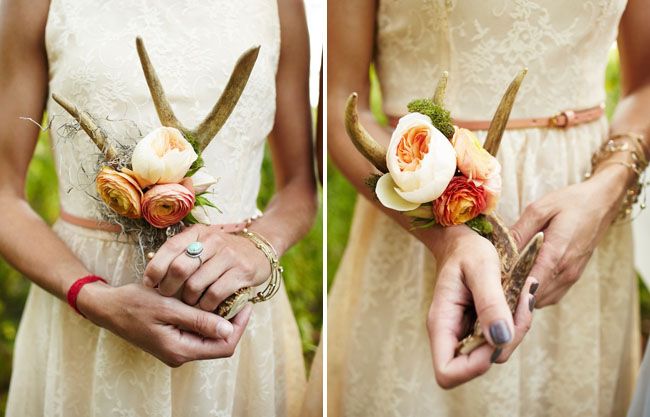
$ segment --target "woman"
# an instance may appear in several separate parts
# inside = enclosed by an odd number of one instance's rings
[[[645,0],[580,2],[542,1],[509,2],[487,1],[368,0],[355,2],[329,1],[329,152],[335,163],[364,197],[357,202],[349,243],[330,294],[328,328],[328,408],[330,416],[599,416],[625,415],[638,362],[638,313],[629,224],[611,227],[627,189],[633,185],[637,176],[630,168],[630,151],[607,152],[590,179],[583,181],[593,155],[606,138],[631,131],[645,135],[644,152],[647,159],[648,121],[643,109],[650,100],[647,65],[650,30],[645,22],[650,9]],[[502,166],[503,194],[497,211],[511,225],[520,246],[537,232],[544,229],[545,242],[512,320],[499,289],[499,262],[493,247],[465,226],[410,231],[407,219],[380,207],[362,181],[374,170],[351,145],[343,126],[343,107],[350,92],[359,92],[360,120],[375,138],[387,145],[391,129],[380,126],[369,113],[369,65],[375,64],[382,90],[383,109],[394,120],[404,114],[409,100],[431,96],[441,72],[450,71],[445,104],[460,125],[476,129],[481,139],[506,85],[525,66],[529,70],[510,117],[520,123],[520,128],[506,131],[498,156]],[[602,112],[604,73],[608,52],[616,37],[618,22],[624,97],[609,128]],[[454,348],[462,332],[463,310],[474,304],[489,342],[468,356],[454,357]],[[534,125],[530,119],[545,120],[545,126]],[[536,306],[534,326],[526,336]],[[631,143],[632,134],[620,139]],[[433,369],[427,364],[433,354]],[[466,383],[451,391],[442,390]]]
[[[0,117],[5,127],[0,135],[0,199],[5,214],[0,221],[0,253],[37,285],[32,286],[16,340],[13,372],[7,408],[7,416],[66,415],[200,416],[219,415],[294,416],[299,412],[305,380],[298,330],[284,290],[271,300],[242,310],[230,323],[211,312],[222,300],[239,287],[263,285],[271,269],[265,255],[246,238],[220,232],[219,224],[239,222],[257,214],[256,202],[265,137],[269,136],[277,182],[277,193],[264,214],[249,227],[282,254],[307,232],[315,213],[315,183],[312,168],[308,90],[308,42],[303,6],[296,0],[194,3],[182,0],[164,2],[42,0],[22,1],[3,2],[0,14]],[[91,144],[82,132],[69,139],[63,126],[72,121],[50,98],[51,92],[64,96],[110,126],[122,141],[133,139],[133,125],[146,134],[159,125],[135,49],[135,36],[143,36],[178,119],[196,125],[214,105],[239,54],[256,44],[262,48],[245,90],[229,120],[203,154],[207,170],[221,179],[214,189],[214,201],[222,211],[209,213],[214,226],[193,226],[168,241],[153,258],[143,276],[135,272],[138,250],[133,241],[102,229],[92,180],[83,169],[97,164]],[[59,220],[51,231],[25,204],[24,180],[39,130],[18,118],[23,115],[38,121],[47,109],[58,173],[62,212],[67,220]],[[81,287],[75,302],[79,315],[63,301],[75,280],[90,274],[101,276],[109,283],[94,282]],[[188,237],[205,245],[201,265],[184,254]],[[167,295],[179,292],[180,300]]]

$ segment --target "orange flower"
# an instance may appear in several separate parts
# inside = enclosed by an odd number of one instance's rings
[[[493,156],[484,149],[476,136],[470,131],[466,129],[455,127],[455,132],[452,141],[457,157],[457,167],[468,179],[484,181],[493,175],[496,170],[500,170],[500,164]]]
[[[178,223],[194,208],[195,196],[192,190],[182,184],[172,183],[170,184],[159,184],[152,187],[145,193],[142,202],[142,215],[151,225],[157,228],[164,228]]]
[[[396,150],[398,159],[398,163],[402,171],[408,171],[412,172],[418,169],[422,160],[429,150],[430,132],[429,127],[421,125],[416,125],[403,133]]]
[[[106,205],[118,214],[130,218],[136,219],[141,217],[141,201],[143,193],[136,180],[125,174],[117,171],[105,165],[100,171],[96,179],[96,188],[99,195]]]
[[[464,176],[455,176],[451,181],[448,187],[439,198],[434,201],[433,205],[433,209],[436,220],[439,224],[446,227],[455,225],[462,224],[474,218],[483,212],[487,206],[486,195],[484,188],[473,181]]]

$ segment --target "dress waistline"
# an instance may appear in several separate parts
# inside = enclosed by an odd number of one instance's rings
[[[544,128],[557,128],[562,129],[577,125],[596,121],[604,115],[605,104],[601,103],[600,105],[585,109],[577,110],[567,110],[550,117],[523,118],[521,119],[510,119],[505,127],[509,130],[518,129],[535,128],[539,127]],[[453,119],[452,123],[457,126],[471,130],[488,130],[492,120],[473,120]],[[396,127],[399,120],[399,116],[388,116],[389,120],[391,126]]]
[[[108,232],[113,233],[121,233],[123,230],[120,225],[99,220],[80,217],[69,213],[63,210],[61,210],[59,218],[64,221],[70,224],[88,229]],[[221,232],[228,233],[237,233],[242,231],[251,225],[251,219],[238,223],[215,225],[219,227]]]

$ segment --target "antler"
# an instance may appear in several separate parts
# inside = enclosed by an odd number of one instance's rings
[[[444,99],[446,91],[447,84],[448,78],[448,71],[443,71],[439,80],[436,87],[435,93],[433,99],[434,104],[444,108]]]
[[[374,139],[360,123],[358,114],[357,105],[358,97],[357,93],[352,93],[347,101],[345,112],[345,124],[347,132],[352,141],[361,154],[377,168],[380,172],[384,173],[388,172],[386,161],[387,150]]]
[[[176,117],[164,92],[163,88],[147,53],[142,38],[136,37],[136,46],[147,83],[162,126],[173,127],[178,129],[194,138],[199,151],[205,149],[224,124],[232,112],[240,97],[246,85],[259,53],[260,46],[253,47],[243,53],[236,63],[229,80],[220,98],[205,119],[195,129],[191,130],[184,127]]]
[[[500,145],[503,134],[505,129],[517,94],[520,86],[528,70],[524,67],[511,83],[503,96],[490,124],[485,142],[484,147],[491,155],[496,156]]]
[[[87,112],[79,110],[76,106],[66,99],[56,94],[52,94],[52,98],[72,116],[80,125],[90,138],[104,155],[107,161],[113,160],[117,155],[114,147],[110,143],[108,138]]]

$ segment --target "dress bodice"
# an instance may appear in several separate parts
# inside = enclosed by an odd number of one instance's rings
[[[189,128],[196,126],[208,113],[220,95],[240,54],[253,45],[261,45],[260,53],[247,85],[231,117],[203,154],[207,170],[218,179],[212,198],[223,213],[211,210],[212,221],[220,223],[238,221],[255,213],[265,139],[273,125],[275,110],[275,77],[279,54],[279,21],[276,1],[268,0],[194,2],[189,0],[158,1],[148,0],[52,0],[46,30],[46,45],[49,63],[50,92],[63,96],[91,114],[114,140],[124,143],[135,141],[160,125],[140,65],[135,46],[136,35],[142,37],[176,115]],[[98,217],[97,203],[92,174],[98,162],[97,150],[82,131],[72,135],[66,127],[72,120],[50,97],[48,103],[52,140],[59,179],[62,209],[79,216]]]
[[[402,115],[410,99],[431,96],[442,70],[450,71],[446,103],[456,118],[483,120],[490,118],[509,82],[522,67],[529,69],[513,110],[513,117],[545,117],[564,110],[588,108],[599,104],[605,100],[604,79],[607,54],[616,38],[618,23],[627,0],[601,0],[579,1],[553,0],[380,0],[377,21],[377,44],[376,65],[382,88],[384,110],[387,114]]]

